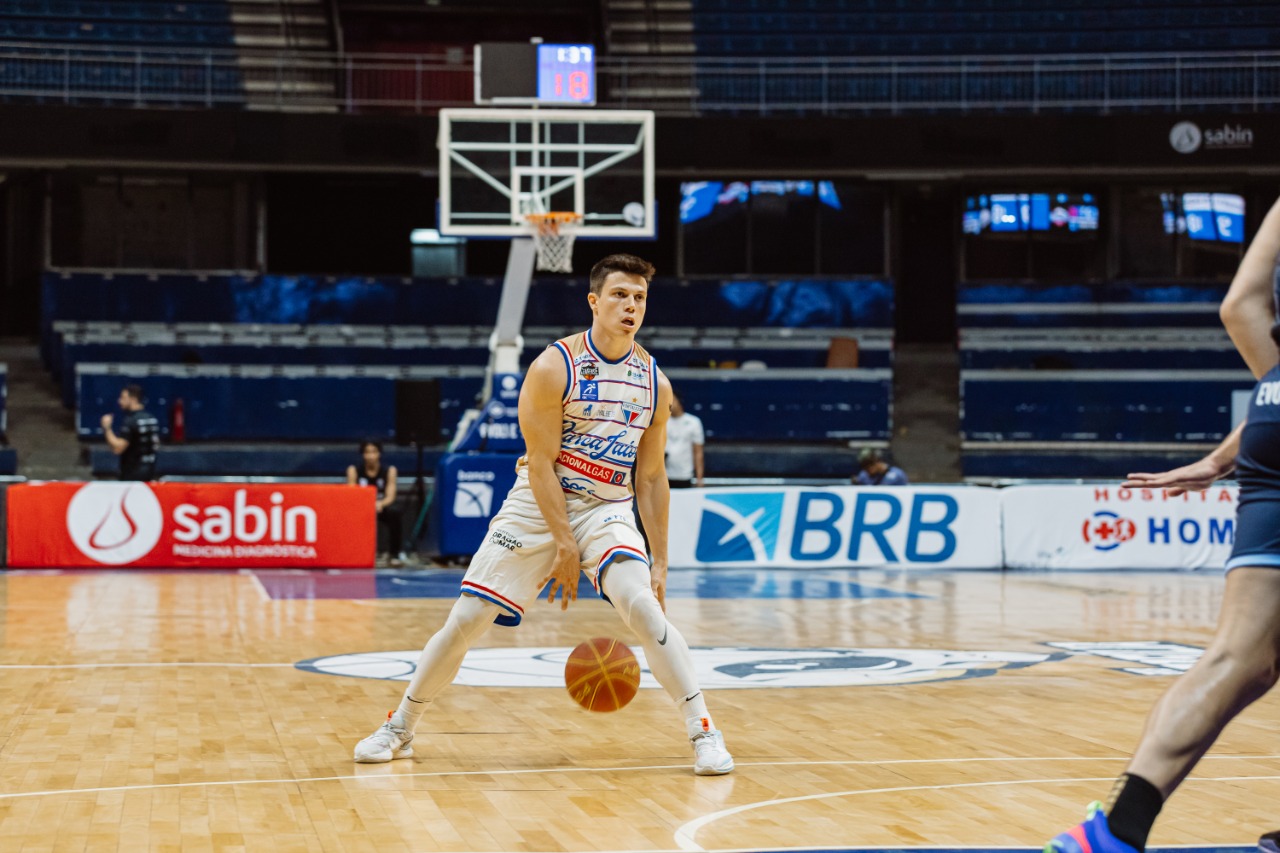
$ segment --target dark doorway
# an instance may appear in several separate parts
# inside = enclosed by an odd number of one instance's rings
[[[895,287],[895,339],[898,344],[954,342],[956,335],[956,284],[957,280],[956,243],[959,237],[959,222],[949,193],[925,186],[900,190],[897,197]]]

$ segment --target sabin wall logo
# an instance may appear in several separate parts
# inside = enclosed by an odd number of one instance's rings
[[[1191,154],[1201,150],[1244,149],[1253,147],[1253,130],[1245,126],[1226,124],[1219,128],[1202,128],[1192,121],[1180,121],[1171,128],[1169,135],[1169,141],[1172,148],[1180,154]]]
[[[156,496],[147,485],[140,483],[104,483],[88,483],[76,493],[68,504],[66,519],[67,529],[72,542],[85,557],[105,565],[123,565],[142,558],[152,551],[158,543],[164,528],[164,513]]]
[[[694,555],[698,561],[707,563],[752,561],[763,562],[773,560],[776,550],[785,494],[775,493],[737,493],[706,496]]]

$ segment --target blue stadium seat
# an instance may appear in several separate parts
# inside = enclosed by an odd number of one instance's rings
[[[441,422],[447,438],[464,410],[472,404],[482,385],[484,368],[300,367],[283,370],[261,367],[80,364],[77,369],[77,431],[83,440],[101,436],[99,417],[111,409],[123,383],[142,382],[166,436],[173,400],[183,398],[188,441],[355,441],[365,437],[394,437],[395,428],[395,391],[397,379],[437,379],[441,386]],[[667,372],[704,423],[708,436],[722,441],[787,441],[886,440],[890,433],[891,380],[889,370],[778,370],[755,372],[674,369]]]

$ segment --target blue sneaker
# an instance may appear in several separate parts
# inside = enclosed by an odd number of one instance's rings
[[[1094,802],[1089,806],[1088,817],[1085,822],[1057,836],[1045,845],[1042,853],[1137,853],[1135,848],[1115,838],[1109,828],[1100,802]]]
[[[1280,831],[1265,834],[1259,839],[1258,846],[1260,853],[1280,853]]]

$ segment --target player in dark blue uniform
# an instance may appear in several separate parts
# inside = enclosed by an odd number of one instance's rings
[[[1126,487],[1166,488],[1171,496],[1206,488],[1235,469],[1240,488],[1234,548],[1228,563],[1222,608],[1213,641],[1194,667],[1175,681],[1153,708],[1127,771],[1117,780],[1107,804],[1093,803],[1087,821],[1049,841],[1045,853],[1132,853],[1144,850],[1149,832],[1162,806],[1234,717],[1272,688],[1280,675],[1280,366],[1280,323],[1276,323],[1280,292],[1276,266],[1280,247],[1280,201],[1271,208],[1248,250],[1219,312],[1227,330],[1258,382],[1246,421],[1207,457],[1185,467],[1158,474],[1130,474]],[[1277,853],[1277,832],[1259,839],[1260,850]]]

